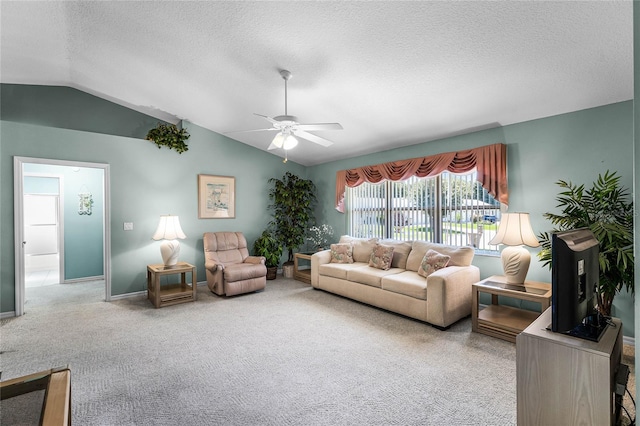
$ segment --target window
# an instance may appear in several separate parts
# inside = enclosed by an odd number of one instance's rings
[[[487,245],[497,232],[500,204],[476,181],[476,171],[464,174],[454,174],[446,171],[435,177],[424,178],[412,177],[403,181],[384,181],[377,184],[365,183],[354,188],[347,188],[346,192],[348,211],[349,234],[358,237],[369,237],[390,238],[402,240],[422,240],[457,246],[475,246],[479,251],[496,252],[498,247]]]

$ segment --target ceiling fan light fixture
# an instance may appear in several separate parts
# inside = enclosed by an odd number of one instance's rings
[[[293,135],[289,134],[284,138],[283,147],[285,150],[289,150],[297,146],[298,145],[298,141]]]
[[[276,147],[277,148],[282,148],[285,139],[285,135],[281,132],[279,132],[274,138],[272,141],[272,145]]]

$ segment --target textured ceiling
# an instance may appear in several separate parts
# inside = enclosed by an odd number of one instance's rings
[[[345,130],[315,133],[336,142],[328,149],[303,140],[288,156],[291,160],[308,165],[424,142],[476,129],[505,125],[631,99],[633,95],[632,1],[478,2],[383,1],[379,2],[273,2],[269,1],[147,2],[21,2],[1,1],[1,82],[6,83],[61,85],[74,87],[174,123],[181,118],[219,133],[268,127],[268,123],[252,113],[274,116],[284,114],[284,83],[277,70],[290,69],[288,112],[304,122],[340,122]],[[259,132],[229,134],[238,141],[266,150],[274,133]]]

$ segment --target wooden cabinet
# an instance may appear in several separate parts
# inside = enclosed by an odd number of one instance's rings
[[[607,425],[615,423],[615,376],[621,361],[622,351],[622,322],[618,319],[612,319],[613,325],[609,325],[598,342],[594,342],[550,331],[546,329],[551,324],[551,307],[517,337],[516,346],[517,380],[517,422],[519,426],[536,425]]]

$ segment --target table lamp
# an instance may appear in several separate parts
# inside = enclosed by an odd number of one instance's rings
[[[504,248],[501,254],[501,258],[505,277],[508,284],[524,284],[530,263],[531,256],[528,250],[522,246],[538,247],[539,243],[532,229],[528,213],[504,213],[501,217],[499,228],[496,235],[488,244],[493,245],[503,244],[509,247]]]
[[[162,257],[165,267],[176,266],[180,250],[180,244],[176,238],[185,239],[186,237],[181,228],[178,216],[166,215],[161,215],[159,224],[152,238],[154,240],[164,240],[162,243],[160,248]]]

